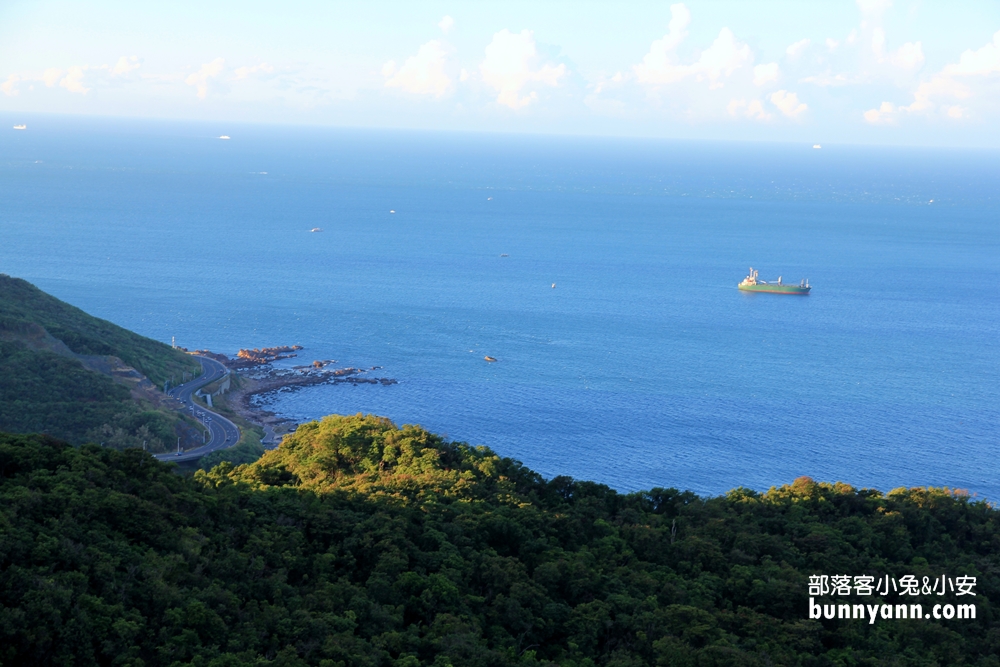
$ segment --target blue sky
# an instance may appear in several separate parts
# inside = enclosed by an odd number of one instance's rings
[[[0,111],[25,118],[37,112],[242,122],[725,139],[998,147],[1000,138],[1000,3],[971,0],[960,3],[888,0],[810,2],[696,1],[683,2],[216,2],[8,1],[0,3]]]

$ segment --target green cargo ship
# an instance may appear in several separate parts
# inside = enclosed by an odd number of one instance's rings
[[[802,295],[808,295],[811,289],[807,279],[802,280],[798,285],[794,285],[784,284],[780,275],[776,282],[771,282],[763,281],[758,279],[758,272],[751,267],[749,274],[738,286],[740,290],[752,292],[762,292],[779,294]]]

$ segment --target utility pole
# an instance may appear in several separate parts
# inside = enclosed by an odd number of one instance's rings
[[[181,451],[181,447],[180,443],[181,439],[182,438],[178,437],[177,442],[177,454],[180,455]]]

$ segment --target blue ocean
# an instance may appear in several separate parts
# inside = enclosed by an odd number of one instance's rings
[[[273,397],[269,408],[300,421],[335,413],[376,413],[514,457],[546,476],[569,475],[632,491],[661,485],[717,495],[740,485],[763,490],[803,475],[886,490],[899,486],[950,486],[1000,500],[1000,153],[987,151],[465,134],[73,118],[29,115],[25,131],[0,130],[0,271],[20,277],[89,312],[161,341],[233,354],[240,348],[298,344],[305,347],[295,364],[333,358],[342,366],[381,366],[376,375],[399,380],[393,386],[320,386]],[[735,287],[752,265],[764,279],[812,283],[808,298],[741,293]]]

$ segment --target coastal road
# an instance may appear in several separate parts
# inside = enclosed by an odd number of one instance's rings
[[[192,461],[214,451],[227,448],[236,444],[240,438],[240,431],[234,423],[203,405],[194,401],[194,393],[202,387],[224,377],[228,371],[222,364],[212,359],[195,355],[203,369],[203,374],[191,381],[171,389],[167,394],[184,403],[185,411],[199,420],[209,429],[208,441],[202,446],[179,453],[174,452],[154,455],[160,461]]]

